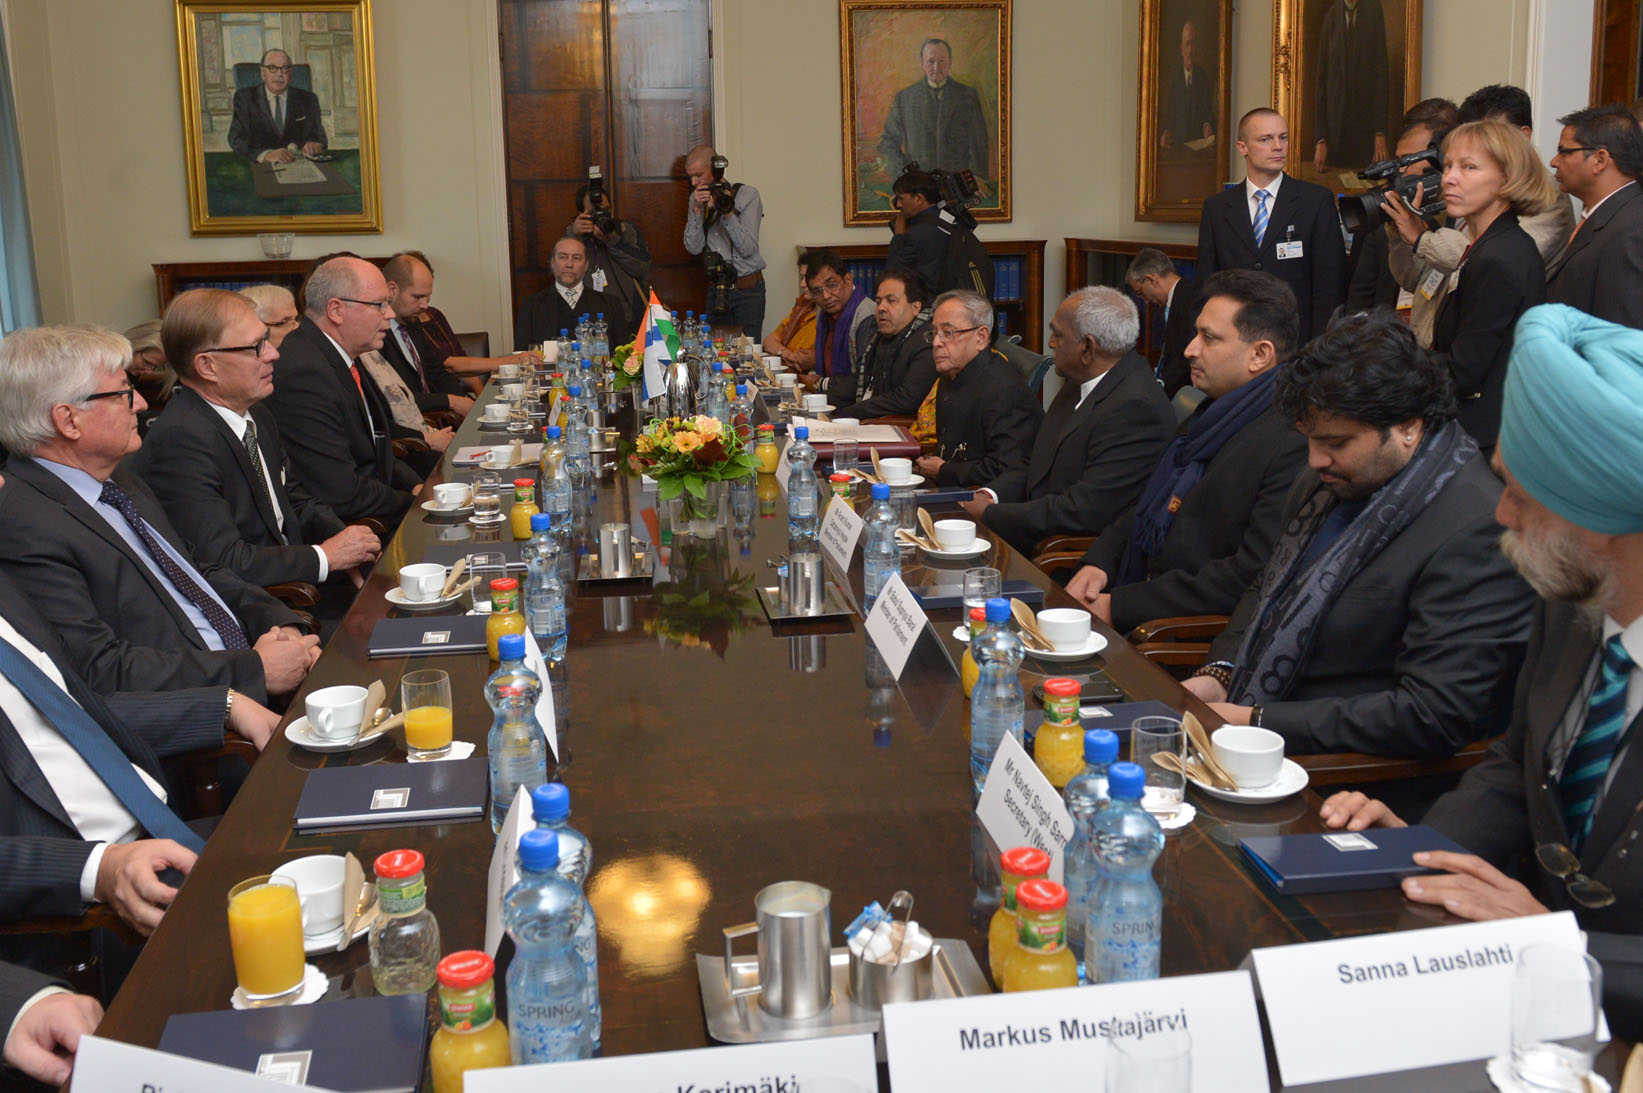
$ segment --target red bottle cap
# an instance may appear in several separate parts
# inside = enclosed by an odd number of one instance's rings
[[[1045,879],[1034,879],[1022,883],[1017,889],[1017,902],[1020,907],[1030,911],[1041,912],[1053,911],[1064,908],[1069,900],[1065,887],[1058,883]]]
[[[1060,697],[1072,697],[1081,694],[1081,683],[1073,678],[1057,677],[1046,680],[1042,687],[1045,694]]]
[[[1001,853],[1001,863],[1004,870],[1017,875],[1032,876],[1042,876],[1048,873],[1051,862],[1050,854],[1036,847],[1018,847]]]
[[[424,870],[425,860],[422,853],[413,849],[400,849],[387,852],[379,856],[374,863],[374,871],[379,878],[402,879],[410,877]]]
[[[969,612],[969,618],[975,621],[984,623],[986,618],[984,607],[972,607]]]
[[[491,580],[490,587],[493,592],[504,591],[512,591],[518,589],[518,579],[509,577],[504,577]]]
[[[521,477],[514,480],[513,484],[515,488],[530,488],[534,486],[534,479]]]
[[[773,438],[774,432],[774,424],[765,423],[757,426],[757,432],[762,435],[768,432]]]
[[[453,989],[471,989],[494,977],[494,963],[491,957],[480,951],[465,950],[452,953],[441,960],[437,965],[436,974],[440,985]]]
[[[850,475],[843,473],[834,473],[829,476],[830,482],[839,483],[848,483],[850,480]]]

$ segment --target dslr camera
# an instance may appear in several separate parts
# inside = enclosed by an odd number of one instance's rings
[[[588,168],[588,187],[587,191],[590,219],[597,230],[605,235],[614,235],[617,231],[617,221],[609,208],[609,198],[604,188],[602,169],[598,164]]]
[[[973,231],[978,224],[968,210],[980,201],[980,188],[971,170],[947,171],[939,168],[924,171],[916,161],[909,161],[902,170],[902,176],[915,171],[925,173],[935,182],[940,192],[942,205],[961,226]]]
[[[1440,150],[1433,146],[1402,157],[1372,164],[1358,172],[1358,177],[1374,184],[1368,193],[1338,196],[1338,210],[1346,231],[1356,234],[1376,229],[1388,221],[1381,205],[1394,192],[1421,218],[1429,221],[1444,214],[1446,205],[1441,193],[1442,161]],[[1431,165],[1420,175],[1403,175],[1405,167],[1424,162]],[[1415,189],[1422,186],[1423,205],[1416,207],[1414,203]]]
[[[733,266],[710,247],[703,250],[702,256],[708,281],[707,298],[707,313],[728,313],[730,309],[730,295],[735,286],[736,277]]]
[[[722,155],[715,155],[709,163],[713,181],[708,185],[713,206],[719,217],[734,213],[735,187],[725,180],[725,172],[728,166],[728,159]]]

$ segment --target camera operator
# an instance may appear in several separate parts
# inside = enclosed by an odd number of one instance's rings
[[[925,285],[938,285],[942,282],[949,237],[940,224],[941,191],[938,181],[930,174],[912,165],[894,180],[892,203],[897,212],[890,226],[893,233],[886,257],[887,268],[899,266],[916,270]]]
[[[684,237],[686,251],[703,256],[710,280],[705,314],[711,324],[732,323],[741,325],[742,333],[756,342],[760,340],[766,300],[766,288],[762,271],[766,264],[759,250],[759,232],[763,205],[758,190],[749,184],[725,182],[723,175],[727,162],[706,144],[691,149],[684,166],[692,188]]]
[[[1387,241],[1386,260],[1392,276],[1400,288],[1399,307],[1408,306],[1410,326],[1422,348],[1430,348],[1436,314],[1453,281],[1453,277],[1418,257],[1414,245],[1402,234],[1410,222],[1425,225],[1399,198],[1388,198],[1381,205],[1386,221],[1383,237]],[[1429,121],[1407,121],[1396,142],[1394,156],[1401,158],[1427,148],[1440,147],[1451,126]],[[1431,167],[1425,163],[1411,163],[1402,169],[1405,176],[1419,175]],[[1422,203],[1431,197],[1422,186]],[[1445,215],[1440,222],[1446,226],[1449,222]]]
[[[603,294],[614,311],[609,316],[611,348],[633,339],[648,296],[648,276],[652,259],[638,226],[631,221],[617,217],[599,167],[589,169],[589,183],[576,190],[575,199],[578,215],[564,233],[583,239],[588,259],[587,281],[593,290]]]

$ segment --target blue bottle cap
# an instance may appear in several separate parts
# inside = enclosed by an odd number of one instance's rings
[[[520,840],[518,851],[519,864],[522,869],[536,873],[550,872],[557,870],[560,854],[558,833],[548,829],[532,829],[524,833]]]
[[[809,430],[808,426],[797,426],[794,430],[794,438],[800,440],[807,440],[809,436]]]
[[[534,514],[530,518],[530,525],[533,533],[547,531],[551,529],[551,515],[539,512]]]
[[[694,311],[688,310],[687,309],[686,314],[687,319],[693,319],[695,314]]]
[[[884,483],[872,483],[870,489],[871,499],[875,501],[888,500],[890,496],[891,490],[889,485]]]
[[[525,642],[522,634],[504,634],[498,641],[499,660],[505,661],[523,659],[525,652]]]
[[[738,397],[746,396],[747,391],[747,387],[745,383],[738,383],[736,386],[736,392]]]
[[[568,390],[569,394],[574,397],[579,397],[581,390],[580,385],[569,385]]]
[[[1108,769],[1108,787],[1110,796],[1114,799],[1138,800],[1142,797],[1145,785],[1145,772],[1140,765],[1128,761],[1115,763]]]
[[[600,313],[596,313],[596,318],[602,321],[605,317],[605,314],[602,312],[598,312]]]
[[[1084,756],[1087,763],[1110,764],[1117,758],[1119,744],[1116,734],[1107,729],[1092,729],[1086,731],[1084,737]]]
[[[562,783],[550,782],[533,788],[530,792],[533,816],[537,821],[565,819],[569,814],[569,791]]]
[[[549,439],[559,439],[562,435],[562,430],[560,426],[556,425],[549,425],[546,430],[546,434]]]
[[[562,338],[568,337],[569,333],[568,328],[561,328],[559,333]]]
[[[581,366],[583,370],[587,370],[592,367],[592,363],[589,357],[585,356],[581,358]]]
[[[985,614],[987,623],[996,623],[1008,621],[1011,616],[1011,609],[1008,600],[1001,597],[995,597],[987,600],[985,606]]]

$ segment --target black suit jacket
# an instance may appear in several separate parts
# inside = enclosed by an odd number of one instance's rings
[[[23,1006],[39,991],[52,986],[68,988],[69,984],[65,981],[21,965],[6,962],[0,964],[0,1024],[9,1029],[20,1014]]]
[[[1494,510],[1503,486],[1479,455],[1456,473],[1428,506],[1345,585],[1319,627],[1303,672],[1286,700],[1265,706],[1263,725],[1283,735],[1292,754],[1351,751],[1382,755],[1428,757],[1451,755],[1470,742],[1498,734],[1507,722],[1512,681],[1519,666],[1536,598],[1499,550]],[[1236,661],[1244,629],[1253,624],[1257,598],[1251,591],[1242,598],[1224,633],[1212,644],[1209,661]],[[1310,467],[1298,476],[1278,525],[1285,528],[1319,481]]]
[[[1054,404],[1039,431],[1026,464],[1007,471],[987,484],[1000,499],[983,511],[983,522],[1023,555],[1031,556],[1038,541],[1053,534],[1096,535],[1135,501],[1176,425],[1174,413],[1144,358],[1131,351],[1113,366],[1082,404],[1062,415]],[[1076,401],[1078,385],[1069,380],[1056,398]]]
[[[310,141],[325,146],[327,141],[323,126],[319,100],[313,92],[292,86],[287,87],[283,128],[276,128],[269,108],[267,92],[260,82],[253,86],[236,90],[228,139],[231,148],[245,158],[255,160],[261,152],[296,144],[299,148]]]
[[[0,489],[0,567],[28,592],[31,601],[53,623],[70,653],[67,663],[99,691],[226,685],[266,702],[262,662],[255,650],[209,650],[192,623],[144,562],[107,522],[55,475],[30,458],[13,456],[5,470],[6,485]],[[130,495],[144,522],[194,564],[241,624],[251,643],[273,626],[300,625],[296,615],[265,592],[223,567],[200,560],[171,524],[159,502],[136,474],[119,467],[111,477]]]
[[[422,365],[421,373],[406,355],[397,335],[392,328],[387,332],[380,352],[411,391],[419,409],[425,411],[450,409],[449,395],[468,396],[468,391],[459,378],[444,368],[442,355],[436,352],[421,331],[422,323],[415,323],[402,327],[410,338]]]
[[[996,349],[988,348],[971,361],[955,378],[941,378],[936,389],[937,455],[945,461],[936,478],[941,485],[979,487],[1026,463],[1043,414],[1041,404],[1016,369]]]
[[[344,523],[293,477],[273,415],[261,404],[251,407],[263,462],[275,484],[273,499],[284,519],[284,533],[251,464],[246,447],[206,400],[180,383],[137,453],[125,461],[148,483],[181,535],[193,544],[197,558],[225,567],[259,587],[294,580],[318,582],[320,561],[313,547],[341,531]]]
[[[940,207],[930,207],[911,218],[903,232],[892,235],[886,254],[886,269],[902,266],[919,272],[927,291],[937,291],[943,279],[950,236],[941,226]]]
[[[1179,390],[1191,384],[1190,364],[1184,356],[1185,350],[1196,335],[1196,322],[1202,303],[1196,282],[1183,277],[1177,284],[1168,309],[1164,340],[1158,364],[1157,375],[1166,396],[1172,399]]]
[[[1301,344],[1323,332],[1333,311],[1344,300],[1345,278],[1343,243],[1333,195],[1322,187],[1285,174],[1269,207],[1269,224],[1259,248],[1255,242],[1246,187],[1242,181],[1206,198],[1201,215],[1196,273],[1200,284],[1219,269],[1239,268],[1259,270],[1276,275],[1294,290],[1299,306]],[[1278,260],[1276,247],[1286,239],[1303,244],[1302,257]]]
[[[1599,318],[1635,328],[1643,328],[1643,248],[1643,193],[1635,180],[1610,195],[1583,223],[1548,273],[1545,302],[1568,304]]]
[[[1099,566],[1108,574],[1113,626],[1122,634],[1151,619],[1195,614],[1230,614],[1268,560],[1279,529],[1279,519],[1287,497],[1306,458],[1307,444],[1288,419],[1271,407],[1227,440],[1206,466],[1198,484],[1183,497],[1159,552],[1147,560],[1147,578],[1114,588],[1134,519],[1134,506],[1107,527],[1085,555],[1082,564]],[[1194,414],[1203,413],[1210,402],[1204,402]]]
[[[1208,123],[1213,134],[1217,121],[1215,103],[1215,90],[1211,76],[1203,66],[1192,65],[1192,84],[1187,83],[1185,71],[1176,59],[1165,62],[1170,72],[1169,85],[1161,131],[1170,133],[1173,147],[1179,151],[1184,151],[1184,144],[1204,138],[1203,127]]]
[[[1537,246],[1511,211],[1501,214],[1471,246],[1454,289],[1445,296],[1435,317],[1432,349],[1448,366],[1455,381],[1460,423],[1486,452],[1494,447],[1498,435],[1507,363],[1517,319],[1529,308],[1545,301],[1546,291],[1544,268]]]
[[[364,399],[371,404],[370,421],[346,359],[306,315],[282,343],[275,367],[274,393],[264,403],[278,424],[288,457],[300,483],[344,521],[370,516],[396,524],[411,503],[411,491],[422,478],[394,457],[391,446],[391,413],[376,386],[362,370]]]
[[[516,319],[515,346],[522,347],[558,338],[560,329],[574,332],[579,318],[584,314],[591,316],[604,312],[608,321],[616,310],[603,293],[596,291],[585,281],[575,309],[570,308],[554,285],[526,297],[520,302]]]
[[[862,420],[890,415],[915,415],[937,380],[931,347],[922,336],[927,330],[927,324],[917,316],[910,325],[911,330],[890,337],[895,343],[895,353],[874,382],[874,393],[868,398],[835,412],[834,417],[853,417]],[[869,348],[878,332],[876,322],[864,322],[856,331],[856,355],[863,368],[871,368],[874,364],[868,357]]]

